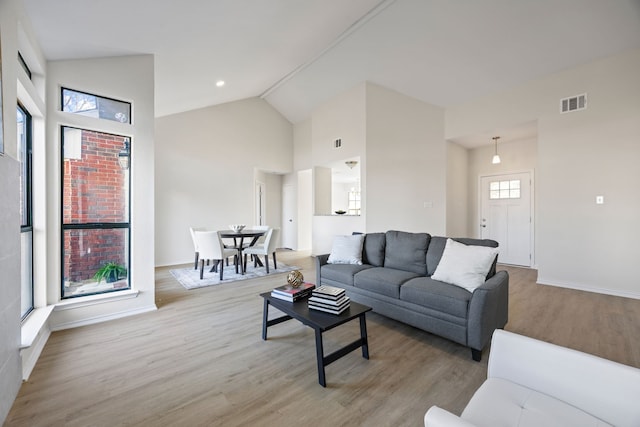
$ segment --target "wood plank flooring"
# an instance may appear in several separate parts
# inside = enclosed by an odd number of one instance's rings
[[[327,389],[318,385],[313,331],[294,320],[270,328],[268,341],[261,341],[262,299],[257,295],[283,283],[284,274],[187,291],[169,274],[169,268],[158,268],[156,274],[157,311],[95,325],[52,333],[29,381],[23,384],[4,426],[323,426],[419,426],[428,407],[435,404],[459,414],[485,377],[488,355],[486,349],[481,363],[473,362],[467,348],[370,312],[367,316],[370,360],[364,360],[358,350],[326,367]],[[563,345],[640,368],[640,301],[535,284],[536,270],[505,267],[510,272],[510,306],[508,330]],[[359,337],[357,321],[325,333],[325,354]],[[314,260],[305,253],[280,252],[280,261],[299,266],[308,281],[315,280]]]

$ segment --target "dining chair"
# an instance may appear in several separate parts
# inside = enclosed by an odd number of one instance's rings
[[[236,274],[238,271],[238,265],[241,261],[238,257],[238,253],[237,249],[225,248],[221,238],[217,231],[196,231],[195,236],[200,259],[200,279],[203,279],[205,260],[209,260],[213,261],[212,272],[218,267],[220,276],[220,280],[223,280],[224,260],[232,256],[234,257]]]
[[[264,255],[266,272],[269,273],[269,255],[273,253],[273,259],[274,269],[277,269],[276,256],[276,244],[280,230],[276,228],[269,228],[265,236],[265,240],[263,244],[257,244],[243,250],[244,258],[243,265],[246,272],[247,254],[254,255],[254,267],[257,267],[257,256]]]
[[[196,234],[194,234],[198,231],[207,231],[207,228],[203,227],[189,227],[190,232],[192,239],[194,247],[195,255],[194,269],[196,270],[198,269],[199,253],[198,247],[196,239]]]

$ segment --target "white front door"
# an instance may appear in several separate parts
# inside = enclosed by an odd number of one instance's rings
[[[498,259],[499,263],[530,267],[532,263],[532,205],[531,176],[529,172],[511,174],[487,176],[481,177],[480,182],[481,213],[480,222],[481,238],[486,239],[498,241],[500,250]]]

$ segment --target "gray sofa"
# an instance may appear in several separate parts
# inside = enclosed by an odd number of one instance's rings
[[[329,254],[316,256],[316,284],[334,286],[346,289],[348,295],[352,300],[372,307],[375,312],[445,338],[471,348],[473,360],[480,361],[483,348],[489,343],[494,330],[504,328],[508,319],[508,272],[496,270],[497,255],[487,275],[486,282],[472,292],[458,286],[431,279],[442,256],[448,238],[429,235],[425,233],[411,233],[399,231],[388,231],[384,233],[370,233],[365,235],[362,253],[362,265],[352,264],[327,264]],[[497,247],[496,241],[465,238],[455,238],[458,242],[470,245]]]

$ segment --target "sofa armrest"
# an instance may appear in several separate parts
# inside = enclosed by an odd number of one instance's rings
[[[316,285],[319,286],[321,285],[321,266],[326,265],[329,257],[329,254],[322,254],[316,256]]]
[[[575,350],[505,331],[497,330],[494,334],[492,341],[488,367],[488,377],[504,379],[555,398],[580,409],[610,424],[618,426],[640,426],[640,406],[637,401],[640,394],[640,369],[635,368]]]
[[[469,309],[467,339],[467,344],[470,348],[481,351],[489,342],[495,329],[499,329],[504,328],[508,320],[509,276],[505,270],[497,272],[480,287],[475,290],[471,299]]]
[[[424,417],[424,427],[475,427],[475,425],[443,409],[433,405],[426,413]]]

